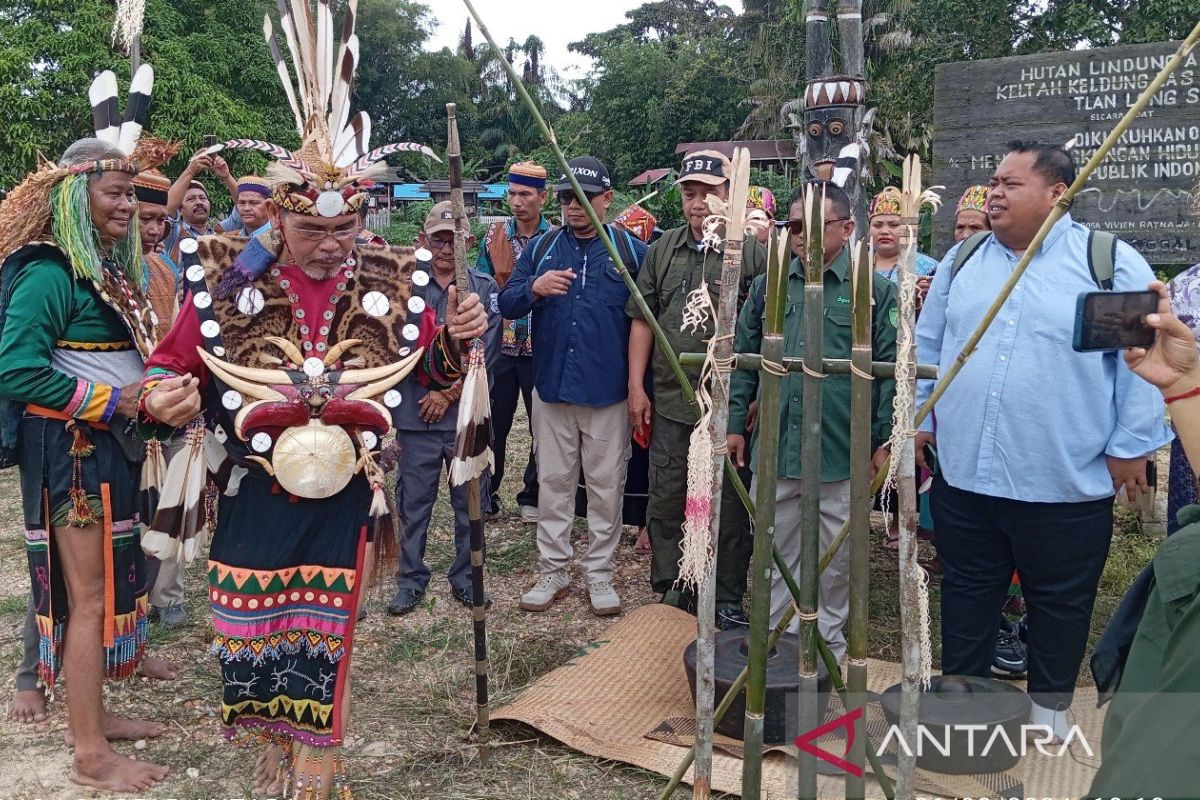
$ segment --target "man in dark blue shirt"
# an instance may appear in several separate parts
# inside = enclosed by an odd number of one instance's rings
[[[577,481],[582,466],[588,493],[589,546],[581,560],[592,610],[600,616],[620,613],[620,600],[612,585],[612,558],[620,538],[622,503],[627,464],[631,451],[631,431],[627,409],[627,350],[630,322],[623,312],[629,290],[564,174],[554,189],[563,211],[564,227],[548,231],[526,246],[499,298],[500,311],[506,319],[519,319],[533,310],[533,328],[539,332],[533,348],[534,423],[539,483],[538,549],[541,577],[535,587],[521,597],[521,609],[542,612],[569,592],[570,538]],[[613,200],[612,184],[606,167],[594,157],[581,156],[568,163],[597,215],[603,218]],[[626,267],[635,275],[647,248],[639,239],[607,226],[610,238],[625,237],[618,250],[632,255]]]

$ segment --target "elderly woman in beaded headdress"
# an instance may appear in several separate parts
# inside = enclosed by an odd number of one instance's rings
[[[378,451],[401,395],[394,387],[409,374],[439,390],[451,386],[462,374],[458,342],[483,334],[488,319],[477,294],[462,298],[450,287],[445,326],[439,326],[419,293],[430,280],[412,248],[359,246],[360,208],[367,198],[363,185],[390,152],[433,152],[410,143],[368,149],[369,118],[349,111],[349,89],[359,51],[351,16],[337,48],[328,4],[319,3],[315,21],[307,3],[280,4],[281,22],[301,79],[293,85],[267,17],[264,29],[303,143],[296,153],[263,141],[235,140],[212,146],[205,153],[237,148],[261,150],[276,159],[266,174],[273,187],[272,230],[247,240],[213,235],[180,242],[185,295],[177,322],[150,360],[142,391],[142,417],[148,432],[162,438],[203,406],[213,438],[224,447],[220,464],[209,462],[222,493],[209,555],[208,584],[223,686],[221,717],[229,739],[265,745],[255,770],[256,794],[319,798],[350,795],[339,757],[350,705],[349,661],[373,543],[385,557],[394,548]],[[317,31],[316,57],[304,32]]]
[[[6,256],[0,274],[0,433],[7,456],[19,465],[33,597],[41,639],[39,678],[51,690],[60,671],[70,680],[68,737],[75,749],[70,778],[77,783],[121,793],[143,792],[165,778],[166,768],[121,756],[110,747],[108,738],[138,739],[162,733],[162,725],[119,718],[104,712],[100,687],[102,676],[119,679],[133,675],[143,654],[146,637],[146,608],[137,508],[142,444],[128,429],[136,412],[142,362],[154,344],[154,317],[146,303],[132,178],[139,168],[135,151],[152,86],[153,72],[145,65],[133,79],[124,125],[117,117],[116,77],[109,71],[98,76],[91,92],[98,136],[71,144],[57,165],[44,164],[11,193],[0,209],[0,254]]]

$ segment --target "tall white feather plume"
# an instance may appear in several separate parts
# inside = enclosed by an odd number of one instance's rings
[[[334,164],[338,167],[346,167],[354,163],[366,153],[369,146],[371,131],[371,125],[369,115],[365,112],[358,112],[338,134],[334,149]]]
[[[302,134],[304,126],[304,120],[299,108],[291,76],[274,35],[273,28],[269,14],[264,14],[263,33],[294,117],[297,129]]]
[[[299,43],[298,31],[288,6],[288,0],[277,0],[277,6],[280,16],[280,23],[282,27],[297,77],[297,87],[302,108],[298,129],[303,137],[304,119],[308,112],[310,105]]]
[[[345,126],[350,116],[350,94],[359,55],[359,40],[357,35],[352,35],[346,45],[342,47],[338,70],[334,77],[333,90],[328,123],[331,136],[336,139]]]
[[[329,0],[317,0],[316,25],[317,61],[316,65],[318,92],[318,107],[323,117],[328,107],[332,88],[334,64],[333,20]]]
[[[304,111],[306,122],[314,115],[324,116],[316,73],[317,64],[315,34],[308,0],[290,0],[292,20],[299,46],[300,57],[298,70],[301,76],[301,86],[305,87],[307,98]]]
[[[92,107],[95,136],[115,146],[118,142],[119,132],[119,119],[116,76],[112,71],[106,70],[96,76],[89,89],[89,100]]]
[[[126,102],[125,115],[119,130],[117,146],[127,155],[132,155],[147,119],[154,81],[154,73],[150,64],[141,64],[132,79]]]

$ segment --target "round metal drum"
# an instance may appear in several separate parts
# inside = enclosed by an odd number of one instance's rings
[[[799,735],[797,713],[799,654],[798,636],[784,633],[768,654],[767,662],[764,740],[765,744],[778,744],[792,741]],[[748,661],[749,643],[749,629],[717,631],[715,645],[715,704],[719,705]],[[745,692],[743,688],[715,729],[717,733],[741,740],[744,734]],[[823,664],[818,661],[819,713],[823,719],[832,685]],[[695,698],[696,645],[694,641],[685,649],[684,662],[692,692]]]
[[[1007,771],[1018,763],[1023,742],[1023,726],[1029,719],[1031,700],[1024,691],[1007,683],[993,679],[953,675],[933,677],[929,690],[920,697],[918,720],[923,727],[919,743],[908,743],[917,755],[917,765],[923,769],[948,774],[983,774]],[[889,724],[898,724],[902,686],[896,684],[886,690],[880,700]]]

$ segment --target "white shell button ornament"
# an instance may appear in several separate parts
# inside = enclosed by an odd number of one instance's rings
[[[335,191],[328,190],[320,193],[316,201],[315,205],[318,212],[321,216],[329,218],[340,216],[342,214],[345,203],[341,194]]]
[[[415,314],[423,313],[426,307],[426,304],[422,297],[414,296],[409,298],[408,303],[408,307],[409,311]]]
[[[305,374],[311,377],[317,377],[323,374],[325,367],[323,361],[315,357],[309,357],[304,362],[302,367]]]
[[[362,302],[363,309],[371,316],[378,317],[386,315],[390,310],[390,301],[383,293],[376,291],[370,291],[363,295]]]
[[[402,335],[406,340],[415,342],[419,336],[419,330],[417,326],[413,324],[406,324],[402,330]]]
[[[243,403],[242,397],[239,392],[232,390],[227,390],[222,396],[222,404],[227,410],[234,411],[241,407]]]
[[[179,246],[181,252],[187,254],[193,254],[197,252],[198,246],[196,239],[189,237],[181,240]]]
[[[264,432],[255,433],[251,440],[251,445],[252,449],[259,453],[263,453],[267,451],[271,448],[273,441],[270,435]]]
[[[220,325],[214,320],[206,320],[201,325],[201,332],[204,337],[209,338],[216,338],[220,333]]]
[[[415,249],[414,255],[417,261],[426,263],[431,262],[433,257],[431,251],[423,247]]]
[[[402,398],[401,394],[398,390],[393,389],[386,391],[383,397],[383,402],[386,407],[391,408],[395,408],[401,404]]]
[[[199,292],[194,295],[193,300],[194,305],[199,309],[205,309],[212,305],[212,296],[207,292]]]
[[[205,274],[202,265],[196,264],[187,268],[186,273],[187,279],[192,282],[198,282],[204,279]],[[194,241],[192,240],[184,240],[187,241]]]
[[[426,287],[430,281],[428,272],[421,270],[414,270],[412,277],[412,282],[419,287]]]
[[[368,450],[373,450],[378,443],[378,438],[376,434],[370,431],[364,431],[362,434],[362,440]]]
[[[250,315],[256,315],[265,307],[265,299],[262,291],[255,287],[245,287],[238,293],[237,300],[237,307],[243,314]]]

